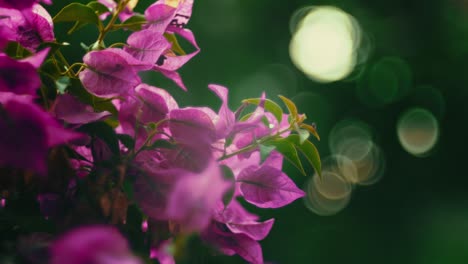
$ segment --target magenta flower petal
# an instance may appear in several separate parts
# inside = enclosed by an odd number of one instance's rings
[[[161,34],[165,32],[167,27],[171,21],[176,11],[176,7],[165,4],[165,1],[157,1],[145,10],[145,17],[148,22],[150,27],[155,30]]]
[[[160,264],[176,264],[174,257],[169,253],[169,246],[172,241],[172,239],[170,240],[166,240],[160,243],[158,247],[151,248],[150,253],[150,259],[156,259],[158,260]]]
[[[188,174],[179,180],[172,191],[168,203],[168,217],[175,220],[182,225],[183,229],[188,232],[202,230],[209,225],[212,216],[212,212],[217,203],[221,200],[223,194],[228,186],[228,184],[222,177],[220,169],[213,160],[202,172],[195,174]]]
[[[238,177],[237,180],[239,182],[240,188],[245,200],[261,208],[276,208],[281,207],[305,195],[305,193],[297,187],[289,177],[280,170],[269,166],[263,166],[259,168],[253,166],[243,170]]]
[[[50,147],[81,138],[81,134],[70,131],[63,128],[47,113],[33,103],[31,99],[25,96],[17,96],[11,93],[0,92],[0,131],[2,131],[2,136],[0,139],[0,165],[4,165],[33,170],[41,174],[46,174],[47,169],[46,162],[47,154]]]
[[[151,160],[151,156],[145,153],[141,153],[137,158],[138,160],[138,164],[144,172],[139,174],[135,175],[134,192],[135,199],[142,210],[145,214],[154,219],[161,220],[168,220],[167,209],[168,198],[176,180],[187,172],[181,169],[166,169],[157,168],[158,164],[155,160]]]
[[[72,264],[140,264],[143,262],[132,256],[126,240],[115,228],[106,226],[91,226],[89,227],[84,227],[72,230],[56,240],[51,247],[51,264],[61,264],[65,263]]]
[[[271,219],[263,222],[237,223],[226,223],[227,227],[231,230],[230,231],[236,234],[244,234],[255,240],[261,240],[265,238],[267,236],[271,229],[274,223],[274,219]]]
[[[174,71],[167,71],[160,69],[157,70],[160,72],[165,76],[170,79],[182,89],[182,90],[187,91],[187,89],[179,73],[178,73]]]
[[[5,101],[0,98],[0,110],[2,114],[0,117],[0,131],[2,131],[2,137],[0,137],[0,165],[5,166],[12,166],[16,168],[21,168],[35,170],[44,175],[47,169],[46,164],[46,160],[48,148],[46,124],[42,123],[42,118],[37,116],[45,114],[37,107],[31,103],[23,102],[18,100],[12,99]]]
[[[229,109],[228,102],[228,89],[222,86],[214,84],[207,86],[222,100],[222,104],[218,112],[218,117],[215,123],[216,131],[218,138],[224,138],[231,133],[234,127],[236,121],[234,112]]]
[[[36,0],[0,0],[0,7],[3,7],[12,8],[20,10],[30,8],[38,1]]]
[[[150,64],[155,64],[163,53],[170,48],[170,44],[165,37],[161,34],[150,28],[138,31],[130,35],[127,41],[128,46],[123,49],[130,54],[135,58],[141,61],[146,62]]]
[[[223,225],[218,223],[219,224],[211,224],[208,230],[202,233],[202,238],[212,244],[220,250],[223,254],[230,255],[237,254],[243,258],[249,263],[256,264],[263,264],[263,256],[262,249],[259,243],[255,240],[243,234],[236,234],[225,232]]]
[[[81,102],[73,96],[68,94],[64,94],[57,97],[55,103],[55,114],[57,118],[63,120],[68,123],[73,124],[84,124],[100,120],[111,115],[111,113],[106,111],[97,113],[93,111],[92,107]]]
[[[134,97],[128,98],[121,104],[119,116],[119,120],[123,129],[124,133],[131,135],[135,133],[134,129],[137,122],[141,127],[137,134],[139,138],[146,139],[147,133],[143,126],[150,122],[158,122],[167,117],[167,115],[170,111],[178,108],[177,102],[174,99],[168,92],[162,89],[147,85],[142,83],[136,87]],[[163,127],[166,124],[162,123]]]
[[[169,128],[172,135],[176,140],[176,141],[185,145],[194,146],[210,146],[216,139],[216,134],[214,125],[210,116],[200,109],[192,107],[188,107],[183,109],[178,109],[172,110],[169,114],[170,121]]]
[[[49,51],[50,51],[50,48],[46,48],[42,50],[33,55],[23,59],[20,61],[30,63],[31,65],[37,69],[41,66],[47,56]]]
[[[221,223],[227,224],[225,225],[232,233],[239,234],[244,234],[255,240],[262,240],[267,236],[271,229],[275,219],[271,219],[263,222],[257,222],[258,216],[250,213],[242,207],[242,206],[237,200],[233,200],[227,207],[224,207],[224,204],[219,204],[213,216],[213,219]]]
[[[40,44],[44,42],[49,42],[54,40],[53,24],[51,16],[48,13],[42,6],[36,4],[31,8],[20,11],[15,9],[5,8],[0,7],[0,15],[3,19],[0,19],[0,26],[6,29],[7,36],[10,41],[16,41],[26,48],[31,51],[35,51]]]
[[[176,33],[186,40],[196,48],[195,52],[185,55],[177,56],[166,54],[164,59],[162,63],[158,63],[154,68],[159,70],[159,69],[167,71],[176,71],[186,63],[197,54],[198,54],[200,50],[194,36],[193,32],[187,29],[177,29]]]
[[[91,93],[98,96],[109,97],[120,95],[125,95],[132,91],[141,81],[136,71],[122,55],[122,53],[116,49],[108,49],[104,50],[88,52],[82,60],[87,64],[88,68],[82,71],[79,75],[79,77],[85,88]]]
[[[178,28],[182,28],[185,27],[189,20],[191,16],[192,12],[193,0],[185,0],[183,1],[179,1],[178,4],[177,9],[169,25],[168,30],[169,31],[173,31]],[[171,2],[169,1],[163,1],[166,2]]]
[[[0,55],[0,92],[11,92],[17,94],[22,94],[36,96],[36,91],[40,86],[41,82],[39,76],[35,67],[27,62],[23,62],[15,60],[5,55]]]
[[[236,234],[225,240],[224,247],[233,250],[240,256],[250,263],[255,264],[263,264],[263,256],[262,249],[259,243],[253,239],[245,235],[241,234]]]

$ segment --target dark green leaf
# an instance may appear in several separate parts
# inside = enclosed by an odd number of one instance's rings
[[[123,23],[114,25],[115,30],[116,29],[125,28],[129,30],[136,31],[141,30],[142,26],[143,25],[147,22],[144,16],[139,14],[137,14],[125,20]]]
[[[271,100],[267,99],[265,99],[265,102],[264,109],[273,114],[278,121],[280,123],[282,120],[283,113],[282,109],[278,104]],[[252,104],[257,105],[260,103],[261,99],[259,98],[251,98],[241,101],[244,103],[246,102]]]
[[[313,143],[307,140],[301,144],[299,135],[291,135],[286,138],[286,139],[296,146],[296,148],[306,157],[309,162],[314,168],[319,175],[320,177],[321,175],[321,162],[320,157],[318,151]]]
[[[54,23],[61,22],[77,22],[77,21],[81,22],[94,24],[98,25],[100,22],[98,16],[92,8],[88,6],[78,3],[71,3],[63,8],[53,19]]]
[[[221,165],[221,169],[223,174],[224,179],[226,179],[231,185],[228,190],[224,193],[223,198],[223,203],[225,207],[227,207],[234,197],[235,191],[235,177],[232,171],[229,167],[225,165]]]
[[[134,197],[133,186],[132,182],[131,182],[127,179],[126,179],[123,184],[123,188],[124,192],[129,200],[132,201],[133,201]]]
[[[117,134],[116,134],[114,129],[110,126],[104,122],[95,122],[87,124],[81,126],[79,130],[87,133],[91,136],[93,136],[97,137],[101,139],[106,143],[109,148],[116,156],[120,156],[120,151]]]
[[[166,140],[158,139],[149,146],[145,146],[144,149],[147,150],[151,150],[159,148],[170,149],[176,148],[175,147],[175,145]]]
[[[92,8],[94,11],[98,16],[110,11],[107,7],[99,2],[95,1],[92,1],[87,4],[88,7]]]
[[[134,149],[135,145],[135,143],[134,139],[130,135],[124,134],[117,134],[117,138],[119,139],[122,144],[130,150]]]
[[[267,159],[270,154],[275,148],[275,146],[266,145],[260,144],[259,148],[261,157],[261,163],[262,163]]]
[[[67,46],[71,45],[70,44],[66,42],[61,43],[57,42],[44,42],[39,45],[38,50],[41,50],[45,48],[50,47],[50,49],[49,54],[53,54],[59,49],[62,47]]]
[[[273,146],[275,146],[277,151],[283,155],[283,157],[296,167],[303,175],[306,175],[298,154],[297,150],[293,144],[289,140],[282,138],[266,142],[265,144]]]

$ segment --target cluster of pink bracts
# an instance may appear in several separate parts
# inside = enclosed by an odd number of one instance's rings
[[[258,141],[270,137],[285,137],[290,134],[291,118],[283,113],[281,119],[264,109],[265,97],[259,98],[256,108],[242,118],[243,104],[236,112],[228,108],[228,88],[213,84],[208,86],[222,101],[218,112],[206,107],[179,107],[175,99],[165,90],[142,83],[138,73],[142,71],[157,71],[171,79],[182,88],[186,89],[177,70],[199,52],[193,33],[185,27],[191,15],[193,0],[159,0],[146,9],[140,28],[130,35],[123,48],[105,47],[101,38],[87,51],[77,73],[72,70],[77,68],[58,61],[57,49],[43,44],[56,42],[53,29],[55,21],[37,1],[0,0],[0,48],[5,51],[0,53],[0,168],[4,178],[27,174],[40,180],[42,188],[34,188],[42,214],[51,221],[66,222],[59,213],[80,211],[85,206],[79,197],[84,191],[99,211],[80,224],[75,219],[71,229],[50,242],[50,263],[59,264],[112,263],[116,264],[143,263],[140,259],[132,254],[118,227],[126,224],[128,206],[134,204],[140,208],[143,216],[142,232],[160,234],[167,231],[167,236],[150,236],[150,257],[164,264],[175,263],[173,245],[174,241],[185,235],[195,234],[225,255],[237,254],[250,263],[263,263],[262,251],[258,241],[266,238],[275,220],[260,221],[258,217],[246,211],[237,200],[242,199],[260,208],[276,208],[284,206],[305,195],[282,170],[283,155],[273,150],[266,158],[262,157]],[[133,11],[136,1],[99,0],[93,6],[107,12],[95,11],[100,20],[96,22],[102,33],[110,29],[102,24],[110,19],[114,24],[119,18],[122,24],[136,15]],[[66,88],[50,97],[42,92],[45,85],[40,72],[47,63],[55,65],[61,70],[55,80],[69,79]],[[55,157],[62,152],[70,169],[62,190],[43,186],[51,180],[51,156]],[[110,103],[110,108],[103,111],[72,92],[73,83],[77,84],[95,101]],[[196,50],[189,54],[177,54],[174,36],[185,38]],[[0,186],[3,210],[8,209],[8,194],[14,192],[14,186]],[[13,42],[24,51],[16,57],[8,56],[6,49]],[[101,131],[110,129],[112,133],[106,138]],[[115,226],[83,224],[104,222]],[[119,139],[115,145],[112,140],[114,136]],[[130,186],[130,191],[125,191],[124,185]],[[66,203],[68,208],[59,208]]]

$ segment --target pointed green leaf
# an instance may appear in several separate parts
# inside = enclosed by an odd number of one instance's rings
[[[98,25],[100,22],[98,16],[92,8],[88,6],[78,3],[71,3],[63,8],[53,19],[54,23],[63,22],[74,22],[78,21],[81,22],[94,24]]]
[[[224,179],[226,179],[231,185],[225,193],[224,192],[223,199],[223,203],[225,207],[227,207],[234,197],[235,191],[235,177],[232,171],[229,167],[225,165],[221,165],[221,169],[223,174]]]
[[[92,1],[85,5],[93,9],[94,11],[98,16],[110,11],[109,8],[99,2],[95,1]]]
[[[70,84],[70,78],[66,76],[63,76],[61,77],[55,81],[56,86],[58,91],[60,94],[64,94],[65,92],[65,91]]]
[[[320,140],[320,137],[315,127],[311,125],[305,124],[304,123],[300,125],[300,129],[301,128],[305,129],[310,132],[309,133],[313,135],[319,140]]]
[[[86,6],[90,7],[95,12],[97,16],[99,16],[107,12],[109,12],[109,10],[107,7],[100,3],[95,1],[91,1],[93,2],[89,2]],[[80,21],[76,21],[74,25],[67,33],[69,35],[76,31],[80,29],[84,26],[88,24],[90,22]]]
[[[259,148],[261,157],[261,163],[262,163],[267,159],[270,154],[275,148],[275,146],[260,144]]]
[[[293,101],[281,95],[278,95],[279,97],[284,103],[288,109],[289,112],[292,117],[293,118],[297,121],[299,119],[298,112],[297,108]]]
[[[281,139],[278,139],[266,142],[265,144],[275,146],[277,151],[282,154],[284,158],[290,162],[293,165],[304,175],[306,175],[298,154],[297,150],[291,142],[284,138],[279,138]]]
[[[273,114],[278,121],[279,124],[282,120],[283,113],[282,109],[278,104],[271,100],[267,99],[265,99],[265,102],[264,109]],[[257,105],[260,103],[261,99],[259,98],[250,98],[242,101],[243,103],[247,103]]]
[[[144,16],[139,14],[137,14],[125,20],[123,23],[114,25],[113,27],[114,29],[118,29],[125,28],[132,31],[136,31],[141,30],[142,26],[143,25],[147,23],[147,22]]]
[[[296,132],[298,133],[300,141],[299,140],[300,144],[302,144],[309,138],[310,134],[307,130],[298,128],[297,130],[296,128]]]
[[[175,34],[165,33],[164,35],[167,40],[172,44],[172,50],[180,55],[186,55],[185,51],[182,48],[178,42],[177,38],[176,38]]]
[[[307,159],[312,166],[313,166],[317,173],[321,176],[321,162],[320,158],[319,153],[314,144],[311,142],[307,140],[301,144],[299,135],[295,134],[293,135],[289,135],[286,139],[292,143]]]
[[[125,134],[117,134],[117,136],[120,142],[126,147],[130,150],[134,149],[135,143],[135,142],[132,136]]]
[[[239,121],[243,122],[249,119],[253,114],[254,113],[249,113],[245,115],[240,118]]]

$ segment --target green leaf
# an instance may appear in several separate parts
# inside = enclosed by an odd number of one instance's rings
[[[321,162],[318,150],[317,149],[313,143],[308,140],[307,140],[301,144],[299,135],[293,134],[295,135],[289,135],[286,139],[294,145],[306,158],[320,176],[321,176]]]
[[[300,141],[300,144],[302,144],[309,138],[310,134],[307,130],[298,128],[297,130],[296,128],[296,132],[298,133]]]
[[[282,120],[283,113],[282,109],[278,104],[271,100],[267,99],[265,99],[265,102],[264,109],[273,114],[278,121],[280,123]],[[250,98],[242,101],[243,103],[247,103],[257,105],[260,103],[261,99],[259,98]]]
[[[135,145],[135,143],[134,139],[130,135],[124,134],[117,134],[117,137],[122,144],[130,150],[134,149]]]
[[[144,149],[147,150],[153,150],[159,148],[170,149],[174,149],[175,147],[175,145],[166,140],[160,139],[158,139],[149,146],[145,146]]]
[[[304,123],[300,125],[300,128],[305,129],[308,131],[310,131],[308,132],[313,135],[318,139],[316,140],[320,140],[320,137],[315,127],[311,125],[305,124]]]
[[[243,122],[249,119],[253,114],[254,113],[249,113],[245,115],[240,118],[239,121]]]
[[[92,123],[86,124],[82,126],[81,126],[79,130],[87,133],[91,136],[99,137],[101,139],[107,144],[109,148],[116,156],[120,156],[120,151],[117,134],[115,132],[114,128],[113,128],[104,122],[94,122]]]
[[[172,50],[180,55],[186,55],[185,51],[182,48],[178,42],[178,41],[175,34],[165,33],[164,35],[167,40],[171,43]]]
[[[127,197],[130,201],[133,201],[134,197],[133,185],[131,181],[130,183],[130,180],[126,179],[123,184],[123,190]]]
[[[93,2],[89,2],[86,6],[87,6],[93,9],[95,13],[99,16],[105,13],[110,11],[108,7],[107,7],[101,3],[96,1],[91,1]]]
[[[86,6],[90,7],[95,12],[98,17],[103,14],[107,12],[109,12],[109,10],[107,7],[100,3],[95,1],[91,1],[93,2],[89,2]],[[76,21],[74,25],[67,33],[67,34],[71,34],[76,31],[80,29],[84,26],[90,23],[82,21]]]
[[[298,112],[297,108],[293,101],[281,95],[278,95],[279,97],[284,103],[288,109],[289,112],[292,117],[297,121],[299,119]]]
[[[94,24],[98,25],[100,22],[98,16],[92,8],[88,6],[78,3],[71,3],[63,8],[53,19],[54,23],[63,22],[77,22],[77,21],[81,22]]]
[[[297,150],[294,145],[290,141],[285,138],[279,138],[281,139],[277,139],[270,141],[269,141],[264,144],[270,145],[276,147],[276,151],[277,151],[282,154],[284,158],[290,162],[293,165],[304,175],[306,175],[305,171],[300,160]]]
[[[137,15],[132,16],[124,21],[123,23],[114,25],[113,27],[114,29],[118,29],[125,28],[132,31],[137,31],[141,30],[142,26],[143,25],[147,23],[147,22],[144,16],[139,14],[135,14]]]
[[[228,190],[224,193],[223,198],[223,203],[225,207],[227,207],[234,197],[235,191],[235,177],[232,171],[229,167],[225,165],[221,165],[221,169],[223,174],[224,179],[226,179],[231,185]]]
[[[59,78],[55,81],[55,84],[59,93],[62,94],[66,93],[65,92],[65,91],[70,84],[70,78],[66,76],[63,76]]]
[[[44,42],[39,45],[38,50],[41,50],[48,47],[50,48],[49,55],[54,54],[57,50],[61,48],[61,47],[70,46],[70,43],[64,42],[61,43],[57,42]]]
[[[259,147],[261,158],[261,163],[263,163],[268,157],[275,148],[275,146],[271,146],[262,144],[261,143]]]

